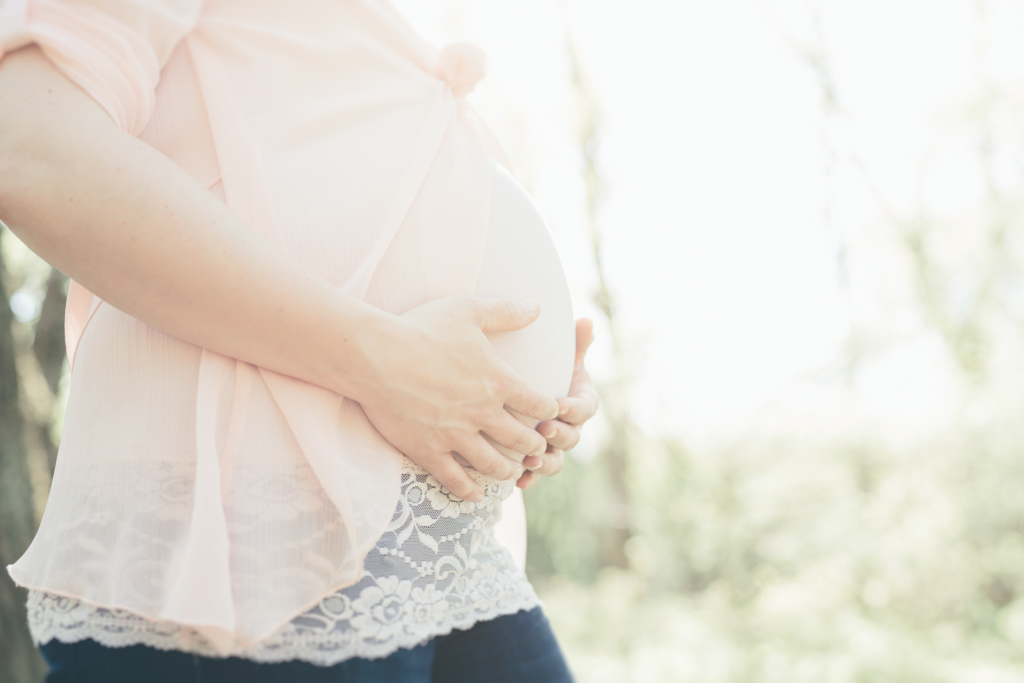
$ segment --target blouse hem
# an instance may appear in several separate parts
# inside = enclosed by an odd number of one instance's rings
[[[456,618],[420,633],[403,635],[386,644],[376,645],[364,643],[343,652],[319,650],[323,645],[304,646],[301,638],[293,644],[264,651],[219,653],[213,649],[177,647],[169,641],[178,640],[179,636],[149,637],[144,632],[124,633],[85,628],[77,629],[57,627],[42,635],[32,631],[32,641],[38,647],[55,640],[65,644],[72,644],[90,639],[105,647],[118,648],[142,645],[166,652],[184,652],[210,658],[236,657],[264,664],[272,664],[290,661],[303,661],[320,667],[329,667],[353,658],[382,659],[401,649],[411,649],[457,630],[466,630],[479,623],[542,606],[542,602],[531,589],[519,593],[507,602],[496,600],[497,604],[483,612]]]

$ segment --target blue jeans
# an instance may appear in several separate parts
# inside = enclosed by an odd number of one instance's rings
[[[546,617],[539,607],[476,624],[467,630],[457,630],[411,649],[401,649],[383,659],[350,659],[333,666],[321,667],[303,661],[263,664],[239,658],[208,658],[177,651],[163,651],[141,645],[110,649],[89,639],[68,645],[52,639],[40,648],[50,668],[46,683],[478,683],[572,683],[571,675]]]

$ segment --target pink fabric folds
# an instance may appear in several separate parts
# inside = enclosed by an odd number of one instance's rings
[[[100,103],[116,123],[177,162],[283,253],[342,290],[396,314],[436,297],[473,292],[482,259],[490,199],[490,168],[484,138],[461,97],[484,72],[479,53],[457,47],[442,64],[386,3],[372,0],[209,0],[8,0],[0,14],[0,50],[37,42],[60,69]],[[41,529],[26,554],[9,571],[18,584],[192,626],[223,653],[234,645],[256,642],[329,592],[356,580],[363,557],[389,521],[398,495],[400,455],[374,430],[357,404],[329,391],[201,349],[160,332],[109,306],[75,283],[69,294],[67,326],[72,383],[58,464]]]
[[[39,44],[47,55],[58,67],[102,106],[122,130],[138,135],[149,119],[155,103],[154,92],[160,69],[177,43],[196,23],[202,4],[201,0],[161,0],[155,3],[144,0],[8,0],[0,13],[0,54],[33,42]]]
[[[486,74],[487,66],[485,53],[477,46],[467,43],[454,43],[445,46],[438,54],[437,65],[437,74],[451,87],[453,94],[458,97],[467,95]]]

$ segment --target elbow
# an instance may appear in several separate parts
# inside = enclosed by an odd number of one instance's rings
[[[26,176],[32,173],[33,166],[39,162],[29,151],[43,140],[38,140],[44,133],[45,122],[41,118],[30,88],[25,88],[25,62],[39,49],[28,47],[6,55],[0,61],[0,220],[9,225],[18,212],[18,201],[25,194]]]
[[[17,192],[14,186],[17,182],[16,178],[18,165],[13,154],[5,143],[6,135],[0,134],[0,221],[6,224],[11,223],[11,217],[15,209],[14,204]]]

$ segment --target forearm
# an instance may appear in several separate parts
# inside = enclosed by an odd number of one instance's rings
[[[31,48],[7,56],[0,64],[0,218],[36,253],[115,307],[173,335],[208,349],[347,393],[362,354],[358,332],[386,314],[336,290],[298,266],[241,223],[234,214],[177,165],[141,141],[117,129],[101,108],[57,71],[38,50]]]

